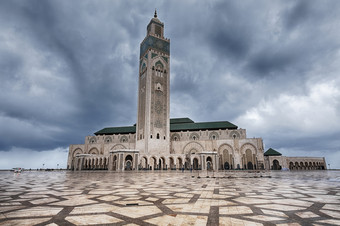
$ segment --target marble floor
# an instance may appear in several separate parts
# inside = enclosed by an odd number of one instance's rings
[[[150,172],[125,172],[121,173],[109,172],[69,172],[63,171],[41,172],[25,172],[16,175],[12,172],[0,172],[0,225],[340,225],[340,171],[263,172],[259,173],[239,172],[182,172],[178,171]]]

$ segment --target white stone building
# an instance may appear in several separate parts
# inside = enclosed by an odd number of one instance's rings
[[[323,157],[290,157],[282,156],[282,154],[271,148],[264,153],[265,163],[265,167],[266,169],[275,170],[289,169],[290,170],[323,170],[327,169],[326,164],[325,158]]]
[[[182,118],[170,119],[170,40],[164,37],[164,24],[158,19],[156,12],[147,27],[147,34],[140,47],[138,102],[137,123],[133,126],[105,128],[85,138],[85,144],[70,145],[67,167],[73,170],[81,170],[98,169],[114,171],[135,170],[158,170],[183,169],[206,170],[233,169],[265,169],[264,150],[262,138],[247,138],[246,131],[227,121],[196,123],[188,118]]]

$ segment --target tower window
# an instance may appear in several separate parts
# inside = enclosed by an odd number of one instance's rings
[[[166,139],[165,135],[164,137],[164,141]]]
[[[152,139],[152,135],[150,135],[151,140]]]
[[[158,132],[157,135],[157,139],[160,139],[160,136]]]
[[[161,27],[156,25],[155,28],[155,34],[161,36]]]

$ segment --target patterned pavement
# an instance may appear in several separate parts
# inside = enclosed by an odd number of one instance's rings
[[[340,171],[264,172],[260,173],[238,172],[222,172],[216,173],[208,172],[177,172],[173,171],[157,172],[126,172],[122,173],[106,172],[32,172],[15,173],[11,172],[0,172],[0,225],[150,225],[340,225]]]

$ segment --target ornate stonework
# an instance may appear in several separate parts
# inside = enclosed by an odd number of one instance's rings
[[[170,120],[170,40],[164,37],[164,24],[156,17],[151,19],[147,29],[147,34],[140,46],[139,73],[138,80],[138,101],[137,122],[135,126],[106,128],[95,133],[95,136],[89,136],[85,138],[85,144],[69,145],[68,169],[77,170],[100,169],[116,171],[131,170],[170,170],[183,169],[206,170],[219,170],[242,169],[252,170],[257,169],[271,169],[288,168],[292,170],[325,169],[326,164],[323,158],[299,158],[279,156],[264,156],[264,147],[262,138],[247,138],[245,129],[240,129],[235,125],[227,121],[219,122],[197,123],[188,118],[182,118]]]

